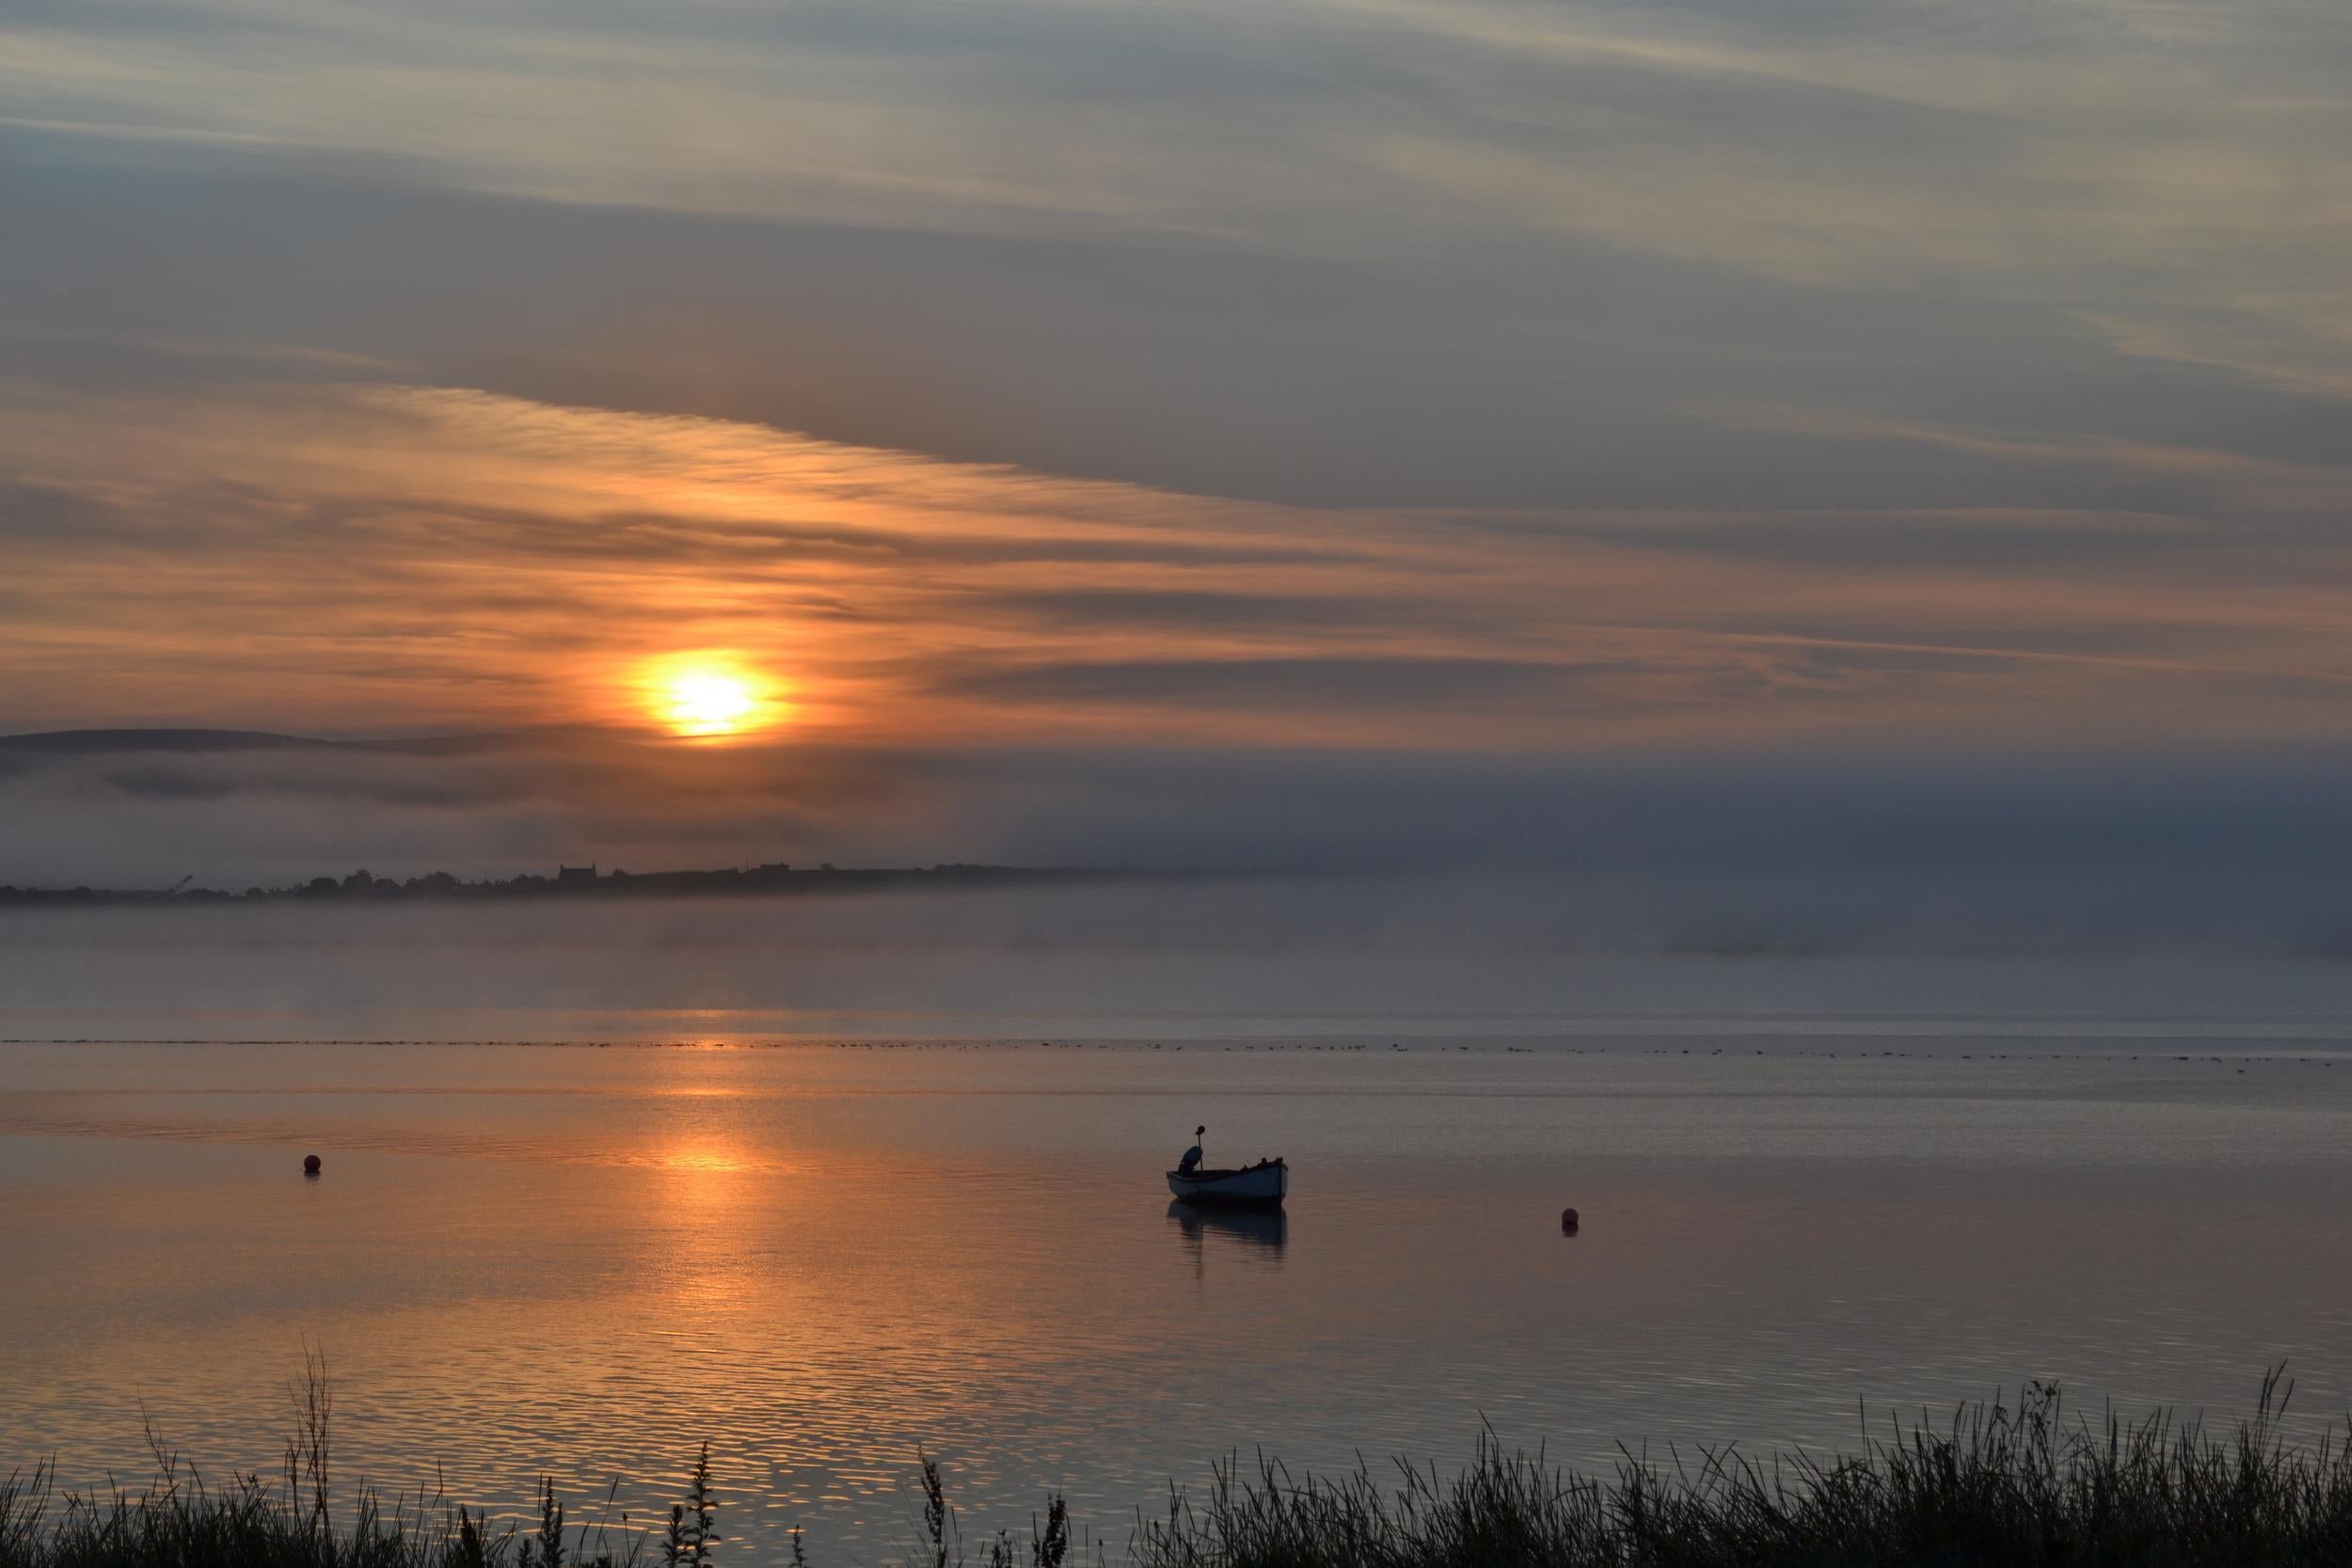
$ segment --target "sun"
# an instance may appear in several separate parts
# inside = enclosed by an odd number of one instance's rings
[[[672,676],[668,684],[665,718],[675,732],[684,735],[720,735],[737,733],[759,705],[749,683],[739,676],[720,672],[689,671]]]
[[[775,705],[767,691],[768,682],[736,665],[710,661],[673,661],[651,670],[644,684],[648,705],[655,718],[677,737],[707,739],[734,736],[763,726],[773,718]]]

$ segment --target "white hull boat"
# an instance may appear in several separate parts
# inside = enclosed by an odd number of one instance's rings
[[[1285,1160],[1275,1159],[1239,1169],[1196,1169],[1190,1172],[1168,1171],[1168,1183],[1174,1197],[1193,1203],[1279,1209],[1287,1195],[1288,1174]]]

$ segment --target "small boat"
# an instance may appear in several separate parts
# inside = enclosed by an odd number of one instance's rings
[[[1287,1193],[1288,1177],[1286,1161],[1277,1158],[1236,1169],[1197,1168],[1189,1172],[1175,1169],[1166,1173],[1169,1188],[1174,1196],[1192,1203],[1279,1209]]]

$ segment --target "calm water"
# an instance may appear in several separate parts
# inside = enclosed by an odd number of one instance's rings
[[[1481,1423],[1575,1462],[1606,1463],[1617,1442],[1852,1445],[1860,1398],[1883,1416],[2058,1375],[2085,1398],[2244,1409],[2265,1364],[2291,1357],[2310,1416],[2341,1414],[2352,1393],[2352,1050],[2328,1017],[1768,1015],[1402,1019],[1374,1033],[1360,1016],[1228,1018],[1208,1040],[1142,1012],[1041,1040],[926,1038],[882,1048],[801,1037],[758,1008],[485,1013],[469,994],[462,1027],[541,1043],[412,1043],[461,1025],[443,1011],[232,1008],[223,988],[183,978],[184,1014],[154,993],[67,1006],[19,951],[0,1048],[0,1404],[13,1465],[56,1450],[70,1476],[142,1468],[141,1416],[209,1466],[273,1465],[307,1341],[333,1364],[340,1476],[409,1484],[441,1467],[453,1496],[518,1504],[543,1470],[578,1497],[619,1476],[624,1499],[668,1498],[700,1441],[711,1441],[727,1532],[769,1550],[797,1523],[824,1560],[889,1560],[913,1533],[907,1485],[918,1446],[944,1459],[969,1530],[1018,1524],[1056,1486],[1104,1534],[1234,1448],[1323,1467],[1394,1452],[1452,1460]],[[1200,1120],[1216,1158],[1286,1153],[1296,1180],[1284,1221],[1201,1221],[1171,1212],[1159,1176]]]

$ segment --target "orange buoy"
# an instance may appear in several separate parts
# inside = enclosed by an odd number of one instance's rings
[[[1579,1228],[1580,1220],[1578,1211],[1573,1207],[1563,1210],[1561,1220],[1561,1225],[1564,1231],[1574,1231]]]
[[[322,1168],[322,1162],[319,1156],[313,1154],[304,1157],[303,1167],[306,1176],[318,1176]]]

